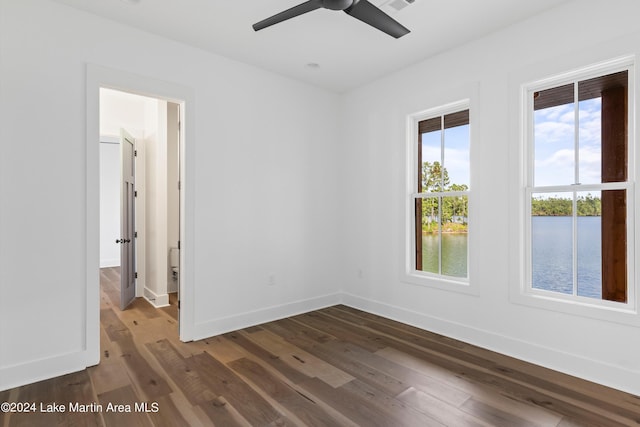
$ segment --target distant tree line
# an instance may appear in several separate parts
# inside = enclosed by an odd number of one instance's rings
[[[548,198],[536,198],[532,199],[532,216],[571,216],[573,204],[571,199],[554,197]],[[577,216],[601,216],[601,199],[588,194],[585,196],[579,196],[577,199]]]

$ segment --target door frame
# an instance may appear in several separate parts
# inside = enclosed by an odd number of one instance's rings
[[[193,266],[194,252],[194,176],[193,167],[195,158],[192,138],[194,134],[195,96],[193,89],[174,83],[88,63],[86,69],[86,234],[86,301],[85,310],[86,332],[83,346],[87,356],[87,367],[99,363],[100,357],[100,322],[99,267],[100,220],[99,199],[100,190],[99,165],[99,110],[100,88],[108,88],[165,100],[180,105],[181,126],[180,131],[180,179],[181,183],[180,200],[180,287],[179,334],[180,340],[185,342],[193,340],[194,325],[194,270]]]

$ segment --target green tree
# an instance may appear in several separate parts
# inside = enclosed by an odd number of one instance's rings
[[[578,198],[577,203],[577,208],[578,216],[601,216],[601,200],[599,197],[595,197],[588,193],[587,196],[582,196]]]
[[[422,187],[421,192],[442,192],[449,184],[449,178],[447,170],[441,166],[440,162],[436,161],[432,163],[425,160],[422,165],[421,184]],[[422,203],[423,215],[423,227],[428,231],[433,231],[433,223],[437,222],[438,214],[438,209],[439,197],[424,198]]]
[[[450,183],[447,169],[441,166],[440,162],[436,161],[432,163],[431,162],[425,161],[422,166],[422,175],[421,180],[422,188],[422,192],[442,192]]]
[[[424,232],[435,232],[438,228],[438,218],[440,215],[440,220],[442,225],[448,224],[452,226],[454,219],[463,218],[463,225],[458,225],[455,229],[459,231],[466,231],[466,219],[468,215],[468,196],[445,196],[443,197],[431,197],[422,199],[422,223]],[[430,193],[452,191],[468,191],[468,186],[464,184],[451,184],[447,169],[441,166],[440,162],[436,161],[432,163],[427,161],[423,163],[422,167],[421,184],[421,192]],[[441,201],[442,205],[439,210],[439,204]]]
[[[451,202],[452,219],[454,217],[464,218],[466,224],[466,219],[468,216],[468,196],[457,196],[455,197],[446,198]],[[467,191],[469,187],[465,184],[452,184],[449,188],[450,191]]]

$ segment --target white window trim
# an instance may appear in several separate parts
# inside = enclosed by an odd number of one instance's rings
[[[405,233],[405,249],[402,281],[407,283],[461,293],[475,295],[479,294],[478,290],[473,281],[470,254],[472,253],[473,241],[471,232],[468,237],[467,258],[467,278],[457,278],[440,274],[415,270],[415,198],[420,197],[417,190],[418,136],[418,123],[423,120],[464,110],[469,109],[470,167],[470,190],[464,194],[468,196],[469,216],[468,220],[469,230],[473,229],[473,155],[476,135],[473,102],[468,98],[407,115],[406,144],[406,170]],[[447,192],[446,196],[455,196],[458,192]]]
[[[640,216],[635,204],[640,196],[637,184],[637,168],[640,163],[638,155],[635,123],[637,122],[635,74],[635,56],[625,56],[613,60],[600,62],[594,65],[521,85],[519,106],[520,180],[518,194],[517,223],[516,228],[512,227],[510,231],[518,233],[519,247],[513,256],[519,258],[517,263],[511,263],[512,272],[510,276],[513,280],[517,277],[518,281],[512,285],[510,298],[513,302],[530,306],[625,324],[640,325],[636,264],[640,237],[637,233],[635,225],[640,220]],[[603,188],[623,188],[628,190],[627,217],[628,238],[627,253],[627,303],[622,303],[564,294],[532,288],[530,281],[531,275],[530,248],[531,244],[530,227],[531,210],[530,205],[532,189],[555,191],[567,188],[565,186],[553,187],[533,187],[533,134],[532,99],[533,92],[623,70],[629,71],[628,102],[628,182],[597,185],[598,189]],[[595,189],[595,186],[581,185],[576,191],[587,191]],[[517,268],[517,274],[512,271]]]

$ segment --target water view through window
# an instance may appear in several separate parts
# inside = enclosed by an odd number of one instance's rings
[[[590,78],[530,92],[532,103],[530,112],[533,126],[528,183],[528,196],[530,205],[528,266],[530,270],[529,283],[532,289],[549,291],[567,295],[622,302],[626,302],[627,259],[627,200],[628,196],[627,103],[628,71],[617,71],[610,74],[594,76]]]
[[[444,115],[436,116],[419,122],[417,187],[419,193],[415,198],[416,228],[415,232],[416,246],[416,270],[457,278],[467,279],[468,237],[468,195],[470,188],[470,143],[469,110],[465,109]]]

